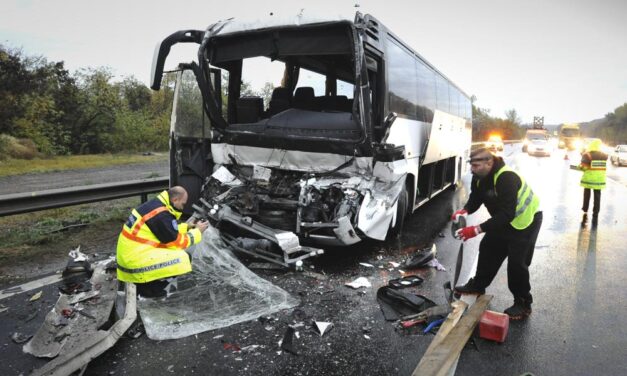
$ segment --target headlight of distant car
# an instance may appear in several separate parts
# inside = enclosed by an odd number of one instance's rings
[[[565,146],[565,145],[564,141],[559,141],[559,146]]]

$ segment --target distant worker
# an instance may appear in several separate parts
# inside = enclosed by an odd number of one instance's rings
[[[512,319],[516,320],[525,318],[531,314],[532,296],[528,269],[531,263],[536,242],[542,221],[542,213],[539,209],[539,198],[520,175],[505,165],[503,158],[493,155],[488,149],[482,148],[472,153],[470,159],[472,175],[470,197],[464,208],[455,212],[452,217],[453,221],[458,222],[460,216],[465,216],[478,210],[483,203],[492,217],[479,225],[465,227],[457,230],[456,236],[466,241],[484,232],[485,234],[480,244],[477,269],[474,277],[464,285],[455,287],[455,291],[460,294],[482,295],[494,279],[504,260],[508,258],[507,272],[509,289],[514,297],[514,304],[503,311]]]
[[[162,192],[155,198],[148,201],[132,211],[125,224],[119,237],[117,247],[117,276],[120,281],[137,283],[138,295],[149,297],[166,296],[165,288],[168,284],[168,278],[191,272],[191,256],[185,250],[190,246],[200,242],[202,234],[208,226],[208,222],[202,221],[191,224],[177,222],[188,199],[188,194],[183,187],[176,186]]]
[[[590,201],[591,189],[594,193],[594,200],[592,214],[592,224],[596,225],[598,220],[598,216],[600,208],[601,196],[601,190],[605,188],[606,184],[606,167],[608,155],[601,151],[602,143],[600,139],[593,139],[588,145],[582,156],[580,165],[578,166],[583,172],[580,184],[584,189],[582,210],[583,212],[583,219],[582,224],[585,224]]]

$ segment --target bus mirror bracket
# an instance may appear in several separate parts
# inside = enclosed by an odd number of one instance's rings
[[[397,113],[393,112],[391,112],[385,117],[384,122],[384,130],[385,128],[384,134],[381,140],[381,144],[385,144],[389,135],[391,127],[393,123],[397,118],[398,117]]]

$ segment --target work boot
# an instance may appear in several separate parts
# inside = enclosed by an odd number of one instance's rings
[[[582,218],[581,225],[582,229],[584,227],[586,227],[587,223],[588,217],[587,213],[584,212]]]
[[[504,313],[508,315],[511,320],[519,320],[523,319],[527,317],[532,314],[531,304],[530,300],[521,298],[514,298],[514,305],[504,310]]]
[[[455,292],[459,294],[474,295],[481,295],[485,294],[485,288],[480,287],[476,285],[474,278],[470,278],[468,282],[464,285],[455,287]]]

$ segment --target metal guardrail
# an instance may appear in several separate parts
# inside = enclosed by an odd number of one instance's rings
[[[169,187],[169,177],[158,177],[148,179],[99,184],[32,192],[12,194],[4,195],[0,196],[0,217],[74,205],[122,198],[136,196],[142,196],[142,200],[145,201],[147,194],[160,191]]]

